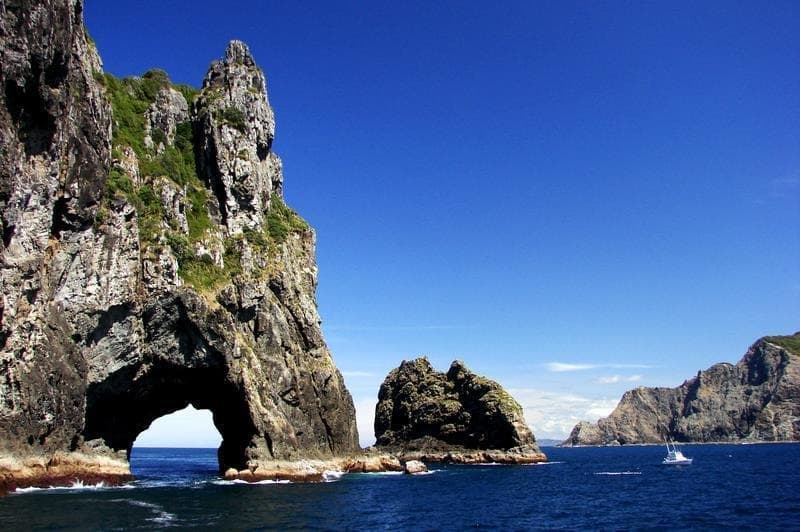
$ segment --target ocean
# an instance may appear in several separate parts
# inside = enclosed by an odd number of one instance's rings
[[[797,529],[800,525],[800,444],[766,444],[762,445],[683,445],[682,451],[695,462],[689,466],[661,466],[666,449],[654,446],[602,448],[544,448],[552,462],[530,466],[470,465],[432,465],[430,474],[415,476],[396,474],[349,474],[316,484],[267,483],[243,484],[218,479],[215,449],[171,449],[135,448],[132,454],[132,469],[138,480],[125,487],[80,486],[54,489],[27,489],[0,499],[0,530],[113,530],[175,528],[219,530],[300,529],[333,530],[453,530],[476,529],[526,530],[644,529],[657,530],[690,529]]]

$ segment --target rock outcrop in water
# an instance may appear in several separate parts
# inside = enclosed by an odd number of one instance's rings
[[[220,470],[269,469],[269,463],[309,458],[324,460],[358,450],[353,402],[322,338],[316,300],[315,232],[284,204],[281,161],[272,151],[274,116],[266,97],[264,77],[244,43],[232,42],[223,60],[213,63],[200,91],[171,84],[163,72],[152,71],[139,78],[119,80],[102,73],[100,61],[82,26],[82,0],[30,0],[5,4],[0,11],[0,199],[3,236],[0,253],[0,489],[21,485],[65,483],[75,479],[121,481],[130,477],[127,458],[134,440],[154,419],[187,406],[210,410],[223,440],[219,453]]]
[[[766,337],[756,342],[736,365],[724,363],[714,365],[676,388],[639,388],[626,392],[617,407],[609,416],[594,423],[582,422],[575,426],[564,445],[609,445],[651,443],[662,443],[666,437],[685,442],[786,441],[800,441],[800,333],[790,336]]]
[[[525,423],[521,407],[498,383],[474,374],[459,361],[454,361],[446,374],[434,370],[427,359],[423,357],[410,361],[404,361],[386,377],[380,389],[375,418],[376,447],[398,453],[402,458],[426,461],[471,463],[476,462],[527,463],[546,461],[545,457],[537,446],[534,435]]]

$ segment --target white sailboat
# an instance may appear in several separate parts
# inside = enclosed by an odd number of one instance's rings
[[[667,465],[688,465],[692,464],[693,459],[685,457],[682,452],[678,449],[673,441],[671,448],[669,440],[665,440],[666,445],[667,449],[667,455],[662,462],[662,464]]]

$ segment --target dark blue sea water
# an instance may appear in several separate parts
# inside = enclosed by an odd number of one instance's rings
[[[715,529],[731,527],[738,529],[797,529],[800,525],[800,444],[722,445],[684,446],[683,453],[696,460],[692,466],[662,466],[663,447],[545,449],[553,462],[545,465],[521,466],[433,466],[433,474],[412,477],[395,474],[351,474],[330,482],[315,484],[271,484],[249,485],[221,481],[217,478],[216,453],[214,449],[134,449],[132,467],[139,480],[127,487],[30,490],[0,498],[0,530],[53,529],[155,529],[159,528],[226,529],[435,530],[492,529],[515,530],[548,529]]]

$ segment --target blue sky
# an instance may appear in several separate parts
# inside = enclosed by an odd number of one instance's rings
[[[108,71],[121,77],[163,67],[174,81],[199,86],[210,61],[221,56],[229,39],[244,39],[267,75],[269,97],[278,121],[274,147],[284,162],[286,199],[318,230],[319,302],[326,338],[357,404],[362,443],[370,443],[372,411],[381,379],[402,360],[424,354],[444,370],[455,357],[513,391],[538,437],[562,437],[575,421],[607,414],[625,390],[638,385],[675,386],[716,361],[736,362],[757,337],[800,330],[800,5],[796,2],[501,2],[254,2],[87,1],[86,21]],[[168,427],[153,443],[193,443],[175,440]]]

